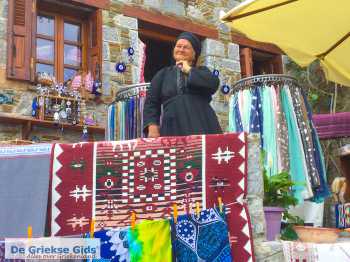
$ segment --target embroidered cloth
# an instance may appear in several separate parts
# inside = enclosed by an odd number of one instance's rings
[[[343,242],[328,244],[305,243],[301,242],[282,241],[283,246],[283,250],[285,261],[296,262],[319,262],[342,261],[349,261],[350,257],[350,242]]]
[[[175,224],[172,220],[172,241],[174,253],[177,261],[180,262],[195,262],[199,261],[222,262],[232,262],[231,252],[228,234],[228,228],[223,214],[214,208],[210,208],[200,212],[199,216],[196,214],[182,215],[177,218],[177,223]]]
[[[101,258],[113,262],[130,262],[129,247],[127,236],[128,232],[128,228],[124,228],[120,229],[101,230],[94,233],[94,238],[99,238],[101,245]],[[98,260],[92,260],[95,261],[100,261]]]

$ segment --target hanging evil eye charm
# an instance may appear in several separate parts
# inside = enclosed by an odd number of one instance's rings
[[[60,116],[58,112],[55,112],[53,116],[54,121],[58,122],[60,120]]]
[[[131,47],[130,47],[127,49],[129,61],[131,63],[133,63],[134,59],[133,56],[135,52],[133,48]]]
[[[35,117],[37,112],[38,106],[37,97],[35,97],[32,102],[32,116]]]
[[[82,132],[82,136],[81,137],[83,141],[87,141],[88,139],[88,130],[86,125],[84,125],[83,128]]]
[[[128,51],[128,55],[131,56],[133,56],[135,52],[133,48],[134,47],[129,47],[127,51]]]
[[[125,63],[121,62],[120,62],[116,64],[116,68],[115,66],[117,72],[120,73],[124,73],[126,71],[126,67]]]
[[[215,69],[213,71],[213,75],[217,77],[218,77],[220,73],[219,74],[219,70]]]
[[[225,95],[227,95],[230,91],[230,86],[229,86],[225,84],[225,86],[224,84],[221,88],[221,92]]]
[[[102,88],[102,84],[99,80],[95,80],[97,81],[94,81],[93,85],[93,89],[91,93],[96,95],[98,95],[96,96],[101,95],[102,91],[101,86]]]

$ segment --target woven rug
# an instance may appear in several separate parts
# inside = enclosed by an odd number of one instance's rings
[[[96,221],[96,229],[121,227],[130,225],[130,217],[131,211],[136,212],[137,220],[148,219],[159,219],[170,217],[173,203],[177,203],[179,215],[194,212],[197,201],[202,209],[216,206],[218,202],[218,196],[222,197],[227,210],[227,216],[234,261],[254,261],[250,222],[248,211],[244,203],[247,181],[247,149],[245,133],[235,134],[177,137],[163,137],[155,139],[140,139],[125,141],[70,144],[56,144],[53,151],[52,160],[52,186],[51,227],[53,236],[72,235],[89,232],[89,221],[93,216]]]

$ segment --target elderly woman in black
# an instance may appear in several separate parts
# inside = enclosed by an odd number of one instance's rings
[[[219,81],[218,77],[213,75],[211,71],[205,66],[200,66],[196,67],[196,63],[201,51],[201,42],[194,34],[187,32],[183,32],[178,37],[173,51],[173,55],[176,65],[164,68],[157,72],[151,82],[150,89],[148,90],[143,112],[144,120],[144,131],[148,137],[171,136],[176,136],[200,134],[214,134],[222,132],[218,122],[216,114],[209,104],[212,96],[217,90],[219,85]],[[160,124],[161,107],[163,104],[162,120]]]

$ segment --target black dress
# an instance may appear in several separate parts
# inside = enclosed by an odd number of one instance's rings
[[[211,97],[217,90],[219,85],[219,81],[218,77],[214,76],[208,68],[204,66],[198,67],[192,67],[188,76],[181,72],[177,66],[172,66],[161,69],[152,79],[150,89],[148,90],[143,112],[144,120],[144,130],[147,131],[147,126],[154,124],[160,125],[160,132],[161,136],[176,136],[200,134],[213,134],[222,133],[216,114],[210,105]],[[161,108],[163,104],[162,121],[160,124]]]

